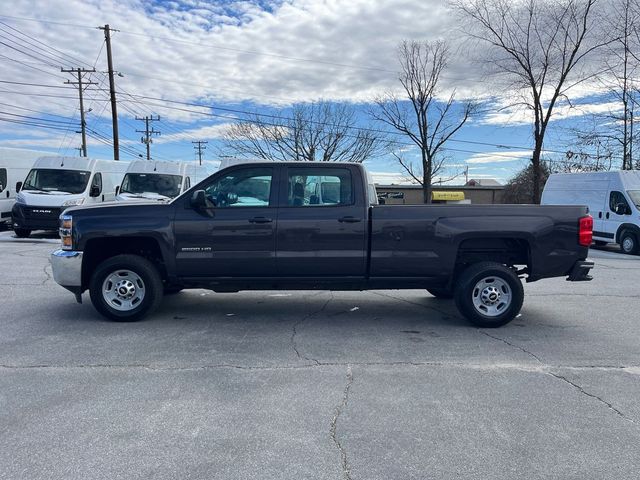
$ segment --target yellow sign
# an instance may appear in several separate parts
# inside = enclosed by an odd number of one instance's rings
[[[432,191],[432,200],[437,201],[460,201],[465,199],[464,192],[456,191]]]

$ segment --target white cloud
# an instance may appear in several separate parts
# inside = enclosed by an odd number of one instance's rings
[[[506,151],[492,152],[487,152],[475,154],[466,160],[466,163],[471,165],[480,164],[488,164],[518,162],[528,159],[531,155],[533,151],[518,151],[504,150]]]

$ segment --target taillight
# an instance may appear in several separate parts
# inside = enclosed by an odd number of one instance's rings
[[[579,219],[579,245],[588,247],[591,245],[593,236],[593,218],[589,215]]]

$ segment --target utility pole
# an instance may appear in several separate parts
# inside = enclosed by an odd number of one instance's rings
[[[206,148],[207,141],[203,141],[199,140],[197,141],[192,141],[192,144],[194,144],[194,149],[198,150],[197,151],[199,161],[199,165],[202,165],[202,156],[203,152]]]
[[[78,86],[80,110],[82,145],[82,156],[87,157],[86,130],[85,114],[83,102],[83,96],[84,86],[93,85],[97,83],[89,81],[83,82],[83,74],[95,72],[95,68],[90,70],[82,68],[68,69],[61,68],[61,72],[66,73],[75,73],[77,76],[77,82],[73,82],[68,80],[64,83]]]
[[[99,29],[104,30],[107,56],[109,81],[110,85],[111,113],[112,112],[113,139],[114,153],[114,160],[119,160],[119,142],[118,125],[117,108],[113,65],[111,43],[111,32],[116,30],[112,30],[108,24],[103,27],[98,27]]]
[[[161,120],[159,115],[155,117],[155,119],[153,115],[149,116],[146,116],[142,118],[136,116],[136,120],[145,121],[145,130],[135,130],[139,133],[144,133],[145,136],[141,138],[141,142],[146,145],[147,160],[151,160],[150,151],[150,145],[152,141],[151,135],[159,135],[162,133],[153,129],[152,126],[150,130],[150,122]]]

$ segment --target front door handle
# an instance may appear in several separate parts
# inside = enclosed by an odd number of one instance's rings
[[[247,220],[251,223],[260,224],[272,223],[272,219],[271,218],[263,217],[254,217]]]
[[[351,216],[345,216],[338,219],[338,221],[342,223],[356,223],[361,222],[361,218],[359,218]]]

